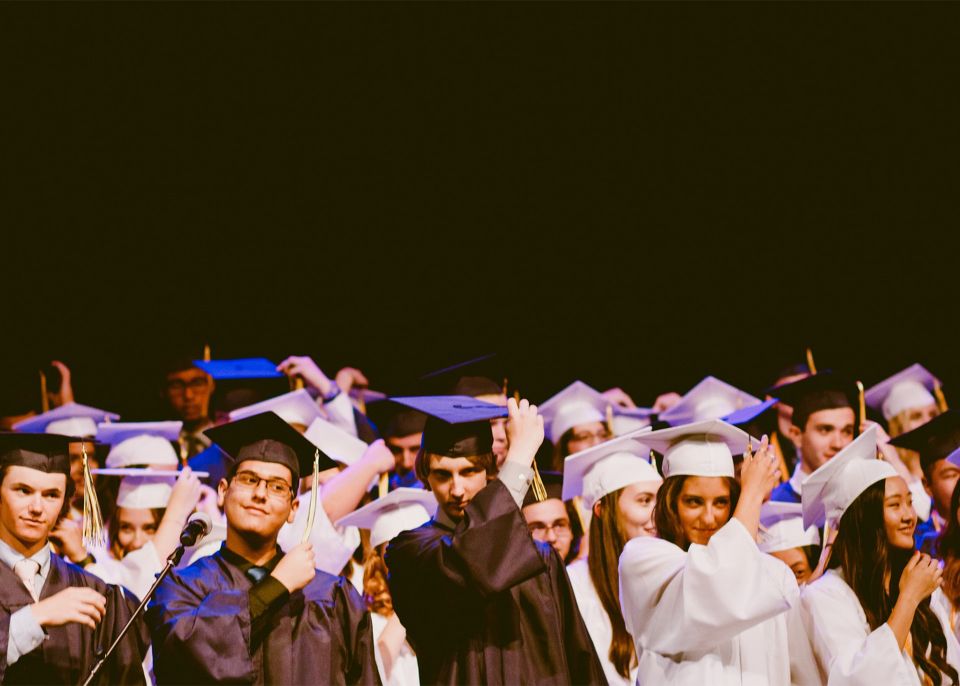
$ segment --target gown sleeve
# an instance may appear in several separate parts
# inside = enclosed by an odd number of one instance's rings
[[[708,650],[733,638],[745,630],[790,609],[797,601],[798,589],[794,576],[784,567],[781,571],[761,552],[739,520],[732,518],[704,545],[692,544],[686,553],[672,543],[652,537],[638,538],[628,542],[620,559],[620,595],[627,629],[643,648],[665,655]]]
[[[341,577],[337,582],[336,603],[340,610],[341,635],[349,655],[345,677],[346,684],[381,685],[381,680],[375,657],[373,633],[371,618],[360,596],[349,581]]]

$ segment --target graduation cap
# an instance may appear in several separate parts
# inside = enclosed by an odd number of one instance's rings
[[[506,395],[506,375],[502,368],[502,361],[494,352],[437,370],[420,377],[418,386],[423,394],[435,395],[446,394],[476,397],[498,397]]]
[[[179,421],[108,423],[98,425],[98,439],[111,447],[105,463],[107,468],[123,468],[137,465],[162,466],[177,466],[179,462],[178,456],[171,443],[178,441],[183,423]]]
[[[277,370],[276,365],[266,358],[239,358],[237,359],[205,360],[195,360],[194,365],[207,373],[215,380],[236,380],[278,378],[285,376]]]
[[[74,402],[70,402],[44,413],[19,422],[13,426],[15,431],[38,433],[50,433],[78,437],[89,437],[96,436],[98,423],[120,419],[119,415],[97,408],[91,407]]]
[[[776,398],[771,398],[762,402],[747,406],[720,418],[725,422],[744,429],[758,420],[775,405],[780,401]]]
[[[622,436],[651,426],[655,414],[652,408],[625,408],[615,404],[611,406],[612,410],[611,430],[614,436]]]
[[[466,396],[445,396],[424,396],[391,398],[392,401],[419,411],[427,415],[421,445],[424,452],[451,457],[469,457],[492,452],[493,442],[490,420],[507,417],[507,408]]]
[[[817,411],[848,407],[854,410],[856,416],[859,400],[859,392],[856,382],[846,376],[829,371],[824,371],[791,383],[785,384],[768,389],[767,394],[794,408],[792,423],[803,430],[809,416]]]
[[[919,453],[922,468],[926,469],[938,460],[947,458],[953,451],[960,447],[960,411],[949,410],[911,431],[899,435],[888,441],[892,445]]]
[[[48,473],[61,473],[70,478],[70,461],[69,444],[76,441],[71,437],[61,435],[40,433],[2,432],[0,436],[0,467],[21,466]]]
[[[397,488],[384,496],[350,513],[336,522],[337,527],[351,526],[370,530],[370,545],[376,547],[391,540],[401,532],[417,528],[431,519],[437,510],[437,501],[431,492],[415,488]]]
[[[562,493],[562,486],[564,476],[562,472],[552,471],[540,471],[541,481],[544,486],[546,497],[543,499],[556,499],[563,500]],[[538,501],[532,489],[527,491],[521,507],[526,507],[537,503]]]
[[[401,438],[423,432],[426,421],[428,415],[386,399],[367,405],[367,415],[375,425],[380,436],[384,438]]]
[[[659,415],[659,419],[673,426],[707,420],[720,418],[746,406],[758,404],[761,400],[746,392],[712,376],[707,376],[686,393],[677,404]]]
[[[564,434],[573,427],[582,424],[606,421],[606,409],[610,404],[600,393],[580,380],[574,382],[538,406],[538,410],[544,419],[545,432],[550,441],[556,445]]]
[[[638,435],[637,439],[650,448],[664,455],[662,470],[665,477],[684,475],[708,477],[735,477],[733,455],[743,454],[751,444],[756,445],[761,443],[739,428],[718,419],[713,419],[681,426],[662,429]]]
[[[663,479],[649,460],[650,447],[643,441],[648,432],[641,431],[630,435],[614,439],[579,452],[566,458],[563,473],[563,499],[568,500],[580,495],[587,511],[604,496],[632,484],[640,482],[662,483]]]
[[[820,541],[819,533],[816,526],[803,527],[802,504],[794,503],[769,501],[762,505],[760,513],[760,534],[758,542],[758,546],[761,552],[768,553],[778,552],[813,545],[819,545]]]
[[[306,389],[299,389],[257,403],[233,410],[228,414],[230,421],[234,421],[265,412],[272,411],[287,423],[308,427],[316,419],[324,417],[315,400]]]
[[[118,507],[133,509],[162,509],[167,507],[173,490],[172,484],[177,473],[173,472],[174,478],[166,478],[154,476],[130,476],[122,479],[117,494],[116,503]]]
[[[363,455],[369,446],[357,437],[353,436],[335,425],[321,418],[315,418],[308,428],[303,436],[311,443],[332,459],[348,466],[357,462]]]
[[[815,526],[837,526],[842,515],[858,496],[871,485],[886,478],[898,476],[896,470],[886,461],[877,459],[877,431],[875,426],[870,426],[852,442],[809,476],[802,483],[801,495],[804,527]]]
[[[933,394],[939,387],[940,381],[920,364],[914,364],[868,389],[864,395],[867,405],[882,414],[885,420],[889,421],[906,410],[926,407],[939,403]]]

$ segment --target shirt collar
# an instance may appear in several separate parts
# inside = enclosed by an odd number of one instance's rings
[[[438,507],[434,518],[434,522],[445,528],[453,530],[457,528],[457,523],[452,520],[441,507]]]
[[[226,542],[221,544],[220,553],[224,560],[241,570],[244,573],[256,565],[237,553],[231,550],[227,547]],[[282,550],[277,546],[275,555],[267,562],[261,566],[271,572],[279,563],[283,556]]]
[[[798,461],[794,471],[789,480],[790,486],[797,495],[802,495],[801,489],[802,487],[802,482],[807,478],[808,474],[803,469],[802,462]]]
[[[26,557],[14,549],[4,541],[0,540],[0,560],[12,570],[15,564]],[[51,549],[48,542],[42,548],[29,558],[40,564],[39,574],[45,578],[50,566]]]

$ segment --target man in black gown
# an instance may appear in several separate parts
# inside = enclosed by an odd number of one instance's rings
[[[299,478],[313,463],[315,447],[271,411],[208,430],[208,435],[231,459],[227,476],[218,486],[219,502],[227,517],[227,539],[220,551],[170,575],[159,587],[147,616],[154,639],[155,673],[159,684],[243,683],[262,684],[379,684],[374,656],[370,621],[360,596],[346,579],[316,570],[311,544],[300,544],[284,555],[275,542],[282,524],[294,519]],[[320,470],[334,465],[321,453]]]
[[[55,435],[0,433],[0,617],[0,643],[7,649],[0,661],[0,684],[76,684],[85,680],[98,658],[98,652],[107,650],[138,605],[136,599],[118,586],[109,585],[50,551],[49,536],[59,519],[67,513],[74,486],[70,476],[69,438]],[[142,661],[147,649],[147,635],[142,621],[137,622],[99,673],[96,684],[145,684]]]
[[[532,475],[531,464],[543,437],[543,423],[534,406],[511,399],[506,409],[461,395],[432,398],[393,399],[430,414],[417,463],[418,476],[435,493],[440,507],[434,519],[417,529],[401,533],[390,543],[386,555],[390,588],[395,608],[417,657],[423,684],[596,684],[607,683],[572,593],[562,560],[549,545],[533,541],[520,509]],[[509,411],[509,450],[497,478],[489,420]]]

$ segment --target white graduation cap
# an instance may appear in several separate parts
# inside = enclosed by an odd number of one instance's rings
[[[544,419],[545,433],[552,443],[557,444],[564,433],[573,427],[582,424],[606,421],[606,407],[611,404],[597,391],[581,381],[576,381],[538,406],[538,412]]]
[[[304,389],[299,389],[254,404],[233,410],[229,414],[229,420],[232,422],[266,412],[271,411],[275,413],[288,424],[298,424],[308,428],[315,419],[324,417],[315,399]]]
[[[366,443],[329,422],[320,418],[315,418],[307,428],[304,437],[333,460],[349,466],[358,461],[369,447]]]
[[[13,430],[21,432],[58,434],[79,438],[97,436],[97,422],[111,421],[119,419],[119,415],[100,409],[73,402],[70,402],[47,412],[21,421],[14,425]]]
[[[614,404],[612,407],[613,413],[611,430],[615,436],[621,436],[646,428],[650,427],[654,413],[653,408],[624,408]]]
[[[873,409],[881,412],[887,422],[905,410],[925,407],[937,402],[932,393],[939,380],[920,364],[914,364],[868,389],[863,396],[866,404]]]
[[[801,495],[804,527],[828,525],[836,527],[842,515],[854,500],[871,485],[887,478],[897,476],[896,470],[886,461],[877,459],[877,426],[870,426],[851,443],[806,478],[802,483]]]
[[[713,419],[641,434],[638,438],[652,449],[664,455],[662,469],[665,477],[680,475],[711,477],[735,477],[733,455],[744,453],[751,442],[755,449],[761,443],[742,430],[719,419]]]
[[[649,482],[659,485],[664,480],[649,461],[650,447],[643,443],[645,428],[631,435],[613,439],[579,452],[567,458],[564,463],[562,499],[567,500],[577,496],[582,496],[584,506],[589,510],[602,497],[634,483]]]
[[[99,425],[98,438],[103,442],[112,446],[106,460],[106,468],[121,468],[139,465],[176,467],[179,463],[178,456],[172,444],[179,439],[182,423],[178,421],[162,421],[158,422],[136,422]]]
[[[761,400],[740,389],[735,387],[712,376],[707,376],[686,393],[677,404],[659,415],[659,419],[675,426],[724,417],[744,407],[759,404]]]
[[[178,476],[177,472],[169,472],[170,476],[127,476],[122,479],[118,491],[116,502],[118,507],[137,509],[167,508],[172,492],[172,485]]]
[[[760,515],[761,530],[758,545],[761,552],[768,553],[776,552],[813,545],[818,545],[820,541],[819,532],[815,526],[803,527],[802,505],[798,503],[778,502],[770,501],[762,505]]]
[[[370,544],[374,547],[391,540],[401,532],[419,527],[430,519],[437,510],[437,501],[431,492],[415,488],[399,488],[336,521],[338,527],[352,526],[370,530]]]

